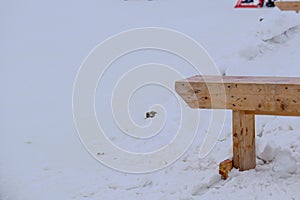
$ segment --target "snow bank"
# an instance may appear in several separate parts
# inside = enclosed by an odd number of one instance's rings
[[[297,168],[297,162],[295,158],[293,156],[292,158],[291,152],[287,150],[282,150],[284,151],[279,151],[276,157],[273,167],[274,172],[280,175],[280,177],[285,178],[289,177],[292,174],[296,172]]]
[[[298,54],[299,50],[300,40],[299,33],[300,35],[300,19],[298,15],[294,13],[284,14],[267,15],[258,19],[255,30],[252,30],[247,36],[247,42],[242,44],[236,54],[235,61],[231,62],[226,71],[226,75],[248,75],[281,76],[300,76],[300,70],[296,64],[299,58]]]

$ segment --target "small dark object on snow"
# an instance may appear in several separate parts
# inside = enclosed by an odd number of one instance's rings
[[[146,113],[146,118],[144,119],[151,118],[156,117],[154,116],[158,113],[154,111],[151,111]]]
[[[267,8],[268,7],[275,7],[275,5],[274,1],[270,0],[266,3]]]

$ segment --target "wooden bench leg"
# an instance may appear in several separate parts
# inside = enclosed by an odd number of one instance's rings
[[[255,115],[253,114],[249,114],[244,111],[233,111],[233,122],[232,120],[233,126],[233,166],[241,171],[247,170],[255,168],[256,164],[255,140]]]

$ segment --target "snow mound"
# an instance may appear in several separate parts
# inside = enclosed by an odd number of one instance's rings
[[[225,75],[240,75],[263,76],[300,76],[300,69],[294,65],[299,62],[299,56],[298,54],[300,42],[300,19],[298,15],[289,13],[291,14],[279,14],[260,18],[254,30],[248,30],[247,40],[237,45],[241,46],[236,51],[236,56],[234,61],[229,62],[229,66],[226,70]]]
[[[274,160],[277,152],[278,152],[278,147],[275,142],[271,141],[263,140],[258,140],[257,145],[257,157],[265,162],[270,162]]]
[[[294,23],[288,23],[286,24],[282,22],[284,18],[281,18],[278,23],[280,25],[276,26],[264,25],[263,26],[258,28],[256,36],[251,40],[250,40],[248,44],[239,51],[239,56],[243,59],[252,61],[258,57],[262,57],[265,54],[276,50],[282,46],[280,45],[282,45],[288,42],[299,35],[300,29],[300,22],[299,20],[294,22]],[[290,22],[290,20],[286,21]]]
[[[285,34],[293,33],[296,30],[292,30],[298,27],[300,23],[299,17],[296,15],[291,15],[281,14],[276,16],[273,15],[265,18],[261,18],[261,20],[258,25],[257,30],[257,36],[263,41],[273,40],[272,39],[272,38]]]
[[[292,174],[296,172],[297,168],[297,162],[295,158],[291,155],[290,151],[286,150],[281,150],[283,151],[279,151],[279,152],[276,156],[273,168],[273,171],[277,173],[281,178],[287,178]]]

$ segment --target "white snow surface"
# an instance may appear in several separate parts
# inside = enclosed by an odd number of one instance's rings
[[[209,117],[202,119],[195,141],[186,153],[175,162],[166,168],[155,172],[142,174],[133,174],[116,171],[99,163],[85,150],[77,135],[72,116],[72,92],[76,74],[83,60],[96,45],[110,36],[129,29],[147,26],[169,28],[185,33],[201,44],[209,53],[222,73],[230,75],[300,76],[299,66],[300,34],[300,15],[293,12],[282,12],[277,9],[232,9],[236,1],[161,0],[145,1],[141,0],[85,1],[9,1],[3,2],[0,11],[1,36],[0,59],[0,200],[68,200],[95,199],[100,200],[137,199],[186,200],[209,199],[270,199],[274,200],[291,199],[300,199],[300,119],[296,117],[256,116],[257,169],[241,172],[234,170],[230,173],[228,180],[223,181],[218,174],[218,166],[221,161],[232,157],[231,113],[227,112],[226,119],[220,138],[211,153],[201,160],[197,155],[209,122]],[[180,117],[178,106],[171,92],[152,85],[133,96],[129,106],[132,118],[139,124],[145,123],[144,115],[148,108],[155,103],[164,104],[168,117],[165,127],[158,137],[150,140],[137,141],[120,133],[111,116],[108,98],[115,80],[131,66],[154,61],[172,66],[187,76],[195,74],[190,66],[174,55],[149,50],[129,55],[114,63],[110,69],[112,73],[106,76],[107,86],[97,88],[97,114],[100,121],[104,122],[108,137],[117,145],[130,151],[147,152],[161,147],[174,137]],[[209,115],[209,111],[203,111],[203,115]]]

